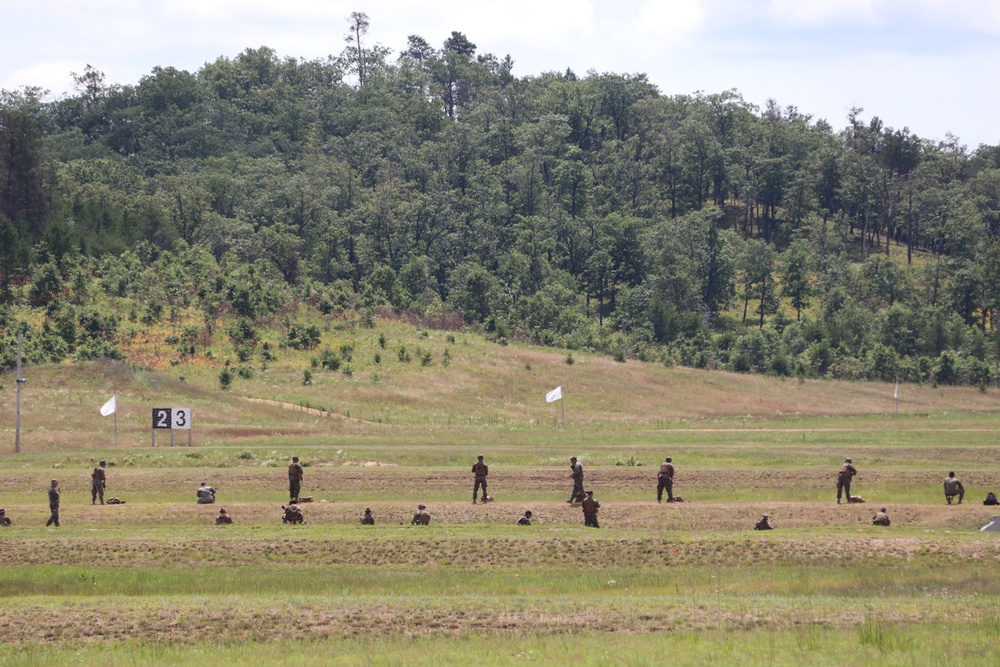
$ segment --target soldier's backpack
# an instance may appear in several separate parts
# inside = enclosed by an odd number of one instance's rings
[[[983,502],[984,505],[991,506],[1000,505],[1000,501],[998,501],[997,497],[993,492],[989,492],[986,497],[986,498]]]

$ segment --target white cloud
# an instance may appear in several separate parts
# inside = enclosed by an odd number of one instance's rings
[[[638,20],[639,31],[674,44],[687,42],[704,25],[708,12],[699,0],[649,0],[641,9]]]
[[[879,8],[886,4],[886,0],[771,0],[767,13],[778,21],[795,25],[810,26],[822,26],[830,24],[855,23],[876,24],[881,22]]]
[[[912,0],[899,9],[919,12],[924,16],[924,20],[933,25],[950,27],[992,34],[1000,33],[1000,3],[995,0]]]
[[[39,87],[50,92],[50,96],[57,97],[64,93],[72,92],[74,84],[70,71],[82,72],[87,64],[81,61],[65,60],[46,60],[10,72],[0,80],[0,89],[13,90],[26,86]]]

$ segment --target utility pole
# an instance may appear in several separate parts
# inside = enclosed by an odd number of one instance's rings
[[[20,420],[21,388],[26,380],[21,377],[22,353],[22,334],[18,333],[18,344],[16,370],[16,406],[15,429],[15,453],[20,453]]]

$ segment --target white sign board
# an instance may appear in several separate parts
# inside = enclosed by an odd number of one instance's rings
[[[175,429],[190,430],[192,427],[192,412],[190,408],[172,408],[171,413],[172,419],[170,428]]]

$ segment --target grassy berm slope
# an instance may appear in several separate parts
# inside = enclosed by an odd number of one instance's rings
[[[996,510],[980,504],[989,489],[1000,493],[1000,399],[994,390],[902,385],[897,408],[892,385],[779,379],[626,362],[569,351],[492,344],[471,333],[427,331],[383,320],[374,330],[343,322],[326,323],[320,347],[307,351],[280,349],[277,335],[269,339],[278,359],[239,361],[223,343],[181,360],[152,334],[146,347],[130,351],[146,370],[108,363],[27,368],[22,401],[21,453],[14,453],[14,377],[0,376],[0,503],[14,523],[0,532],[0,664],[260,664],[467,664],[680,665],[939,664],[942,654],[964,665],[995,664],[1000,650],[1000,535],[978,531]],[[569,505],[568,458],[575,454],[585,465],[586,483],[602,504],[599,530],[584,528],[580,507]],[[291,455],[303,458],[306,525],[282,526],[280,504],[288,501],[286,467]],[[192,448],[184,431],[160,431],[151,447],[151,409],[180,406],[193,410]],[[859,469],[853,490],[866,504],[836,505],[834,475],[847,455]],[[89,472],[101,457],[109,460],[107,495],[125,499],[126,505],[91,505]],[[656,503],[656,470],[668,454],[678,467],[675,489],[684,503]],[[490,467],[491,505],[473,505],[471,465],[481,453]],[[56,476],[63,486],[61,528],[46,528],[48,480]],[[940,483],[950,469],[966,484],[966,503],[947,506]],[[219,490],[219,505],[195,505],[195,489],[204,480]],[[119,403],[117,445],[113,418],[98,413],[117,386]],[[417,503],[427,504],[433,520],[427,528],[408,525]],[[894,523],[888,528],[870,526],[871,515],[885,505]],[[219,506],[227,507],[236,524],[217,528],[213,521]],[[217,379],[226,358],[236,377],[226,391]],[[761,534],[750,527],[766,511],[777,528]],[[545,392],[562,385],[566,404],[544,402]],[[357,525],[365,506],[375,510],[376,527]],[[529,508],[536,516],[531,528],[512,525]],[[340,364],[334,372],[320,362],[333,356]]]

